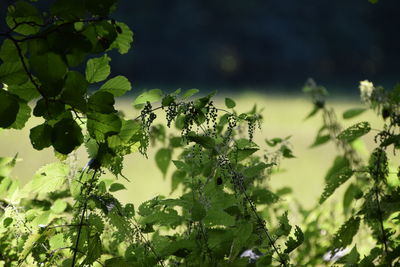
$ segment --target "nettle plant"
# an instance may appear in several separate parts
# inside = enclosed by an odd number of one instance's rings
[[[127,25],[116,21],[109,15],[116,7],[116,0],[56,0],[48,10],[40,10],[33,2],[19,1],[9,6],[6,20],[9,30],[0,34],[3,40],[0,50],[0,81],[3,85],[0,91],[0,127],[7,129],[23,129],[31,114],[42,119],[42,123],[31,128],[29,136],[33,147],[38,150],[52,147],[60,161],[41,167],[28,184],[22,187],[9,175],[18,157],[0,159],[0,261],[3,266],[145,266],[291,266],[290,259],[296,249],[305,240],[299,226],[293,227],[289,224],[287,204],[278,200],[291,191],[286,188],[273,192],[269,189],[267,180],[281,159],[293,157],[287,138],[266,139],[269,148],[265,151],[253,142],[254,131],[262,118],[257,109],[240,114],[235,111],[235,101],[225,99],[226,110],[215,107],[212,100],[213,94],[193,99],[198,90],[178,91],[168,94],[156,89],[144,92],[134,100],[133,105],[142,109],[138,117],[129,119],[114,107],[115,99],[132,89],[127,77],[119,76],[110,77],[109,52],[116,48],[122,55],[129,50],[134,35]],[[151,142],[163,146],[156,152],[155,162],[164,175],[172,161],[176,169],[172,175],[172,190],[182,190],[178,198],[157,196],[136,208],[131,203],[121,204],[112,194],[125,188],[117,179],[122,179],[123,157],[131,153],[141,153],[145,156]],[[82,168],[70,163],[68,156],[82,145],[86,146],[90,161]],[[166,127],[176,127],[181,134],[166,134]],[[157,116],[165,116],[166,123],[158,125],[153,124]],[[106,169],[116,176],[112,180],[103,177]]]
[[[327,92],[325,88],[316,84],[313,80],[309,80],[304,87],[304,92],[311,95],[314,107],[308,118],[320,113],[323,123],[311,147],[316,147],[332,141],[337,148],[339,153],[325,177],[325,187],[319,200],[319,205],[314,209],[308,211],[300,210],[303,217],[304,243],[297,252],[299,257],[296,261],[301,265],[314,266],[326,263],[348,266],[400,266],[400,166],[396,158],[400,144],[400,85],[396,85],[391,92],[368,81],[360,82],[361,99],[368,108],[355,108],[347,110],[342,115],[343,119],[352,119],[370,109],[380,116],[383,125],[381,129],[373,129],[369,121],[359,122],[344,130],[339,121],[333,108],[327,107],[325,103]],[[340,186],[346,187],[340,205],[331,205],[328,200]],[[363,136],[370,137],[375,146],[370,154],[365,156],[366,149],[359,137]],[[345,220],[341,225],[338,221],[341,217]],[[361,256],[358,249],[362,250]]]

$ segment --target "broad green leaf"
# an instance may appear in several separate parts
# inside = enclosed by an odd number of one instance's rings
[[[31,181],[23,189],[28,191],[26,192],[42,194],[52,192],[61,189],[62,185],[63,185],[68,174],[69,170],[68,166],[62,163],[58,162],[56,163],[52,163],[44,166],[39,169],[36,173]]]
[[[182,99],[185,100],[189,98],[195,94],[196,94],[200,91],[197,89],[191,89],[187,90],[182,96]]]
[[[38,150],[41,150],[47,147],[51,146],[52,142],[51,140],[52,134],[52,127],[45,123],[35,127],[30,130],[30,136],[29,136],[33,147]]]
[[[68,242],[66,242],[67,238],[65,237],[63,233],[59,233],[57,234],[52,236],[49,240],[50,249],[52,250],[56,250],[60,248],[62,248],[68,246]]]
[[[358,186],[354,184],[350,184],[345,193],[343,199],[343,208],[345,215],[346,213],[347,215],[350,210],[351,204],[353,201],[361,198],[363,194],[361,190]]]
[[[262,162],[248,167],[243,171],[243,175],[245,175],[247,177],[253,177],[258,175],[265,169],[272,166],[270,165],[272,164],[266,164]]]
[[[349,119],[357,116],[361,114],[367,110],[368,109],[362,108],[355,108],[347,110],[343,113],[343,119]]]
[[[19,85],[24,83],[28,80],[28,76],[23,68],[22,64],[19,60],[15,62],[5,62],[0,65],[0,83],[3,83],[11,85]]]
[[[283,215],[279,217],[279,227],[276,232],[276,234],[278,237],[283,236],[287,236],[289,235],[292,228],[292,227],[289,222],[288,217],[288,212],[286,211]]]
[[[7,128],[11,126],[16,120],[19,112],[20,106],[17,97],[11,94],[4,90],[0,89],[0,125],[1,128]]]
[[[112,192],[114,192],[126,189],[126,188],[123,184],[119,183],[114,183],[112,184],[111,185],[109,191]]]
[[[60,55],[52,52],[48,52],[40,55],[35,55],[31,57],[29,62],[32,71],[40,80],[44,86],[40,89],[49,97],[57,96],[60,92],[62,90],[63,80],[68,70],[67,66]]]
[[[107,114],[117,112],[115,111],[114,106],[115,102],[114,97],[111,93],[103,91],[97,91],[96,93],[89,97],[88,102],[88,109],[91,111],[99,113]]]
[[[187,137],[188,140],[196,143],[207,149],[211,149],[215,148],[215,139],[209,136],[204,136],[193,134],[189,134]]]
[[[30,35],[35,34],[40,30],[40,26],[37,25],[43,24],[43,20],[37,8],[31,4],[25,1],[17,1],[14,6],[10,6],[8,9],[8,13],[6,19],[7,24],[10,29],[14,29],[14,31],[20,34],[26,35]]]
[[[53,126],[52,135],[52,144],[55,150],[58,152],[66,155],[73,151],[74,149],[82,144],[83,140],[82,130],[78,124],[72,119],[63,119],[58,122]]]
[[[298,247],[304,242],[304,235],[301,229],[296,224],[295,229],[295,240],[293,237],[289,237],[289,239],[285,242],[286,248],[284,251],[285,253],[289,253],[291,252]]]
[[[23,100],[19,99],[19,110],[15,121],[10,127],[10,128],[17,129],[22,129],[24,128],[26,123],[31,116],[31,109],[29,105]]]
[[[103,57],[89,59],[87,62],[85,73],[86,75],[86,79],[89,83],[93,83],[100,82],[104,80],[109,76],[110,72],[110,67],[109,62],[112,60],[106,55],[101,56]]]
[[[202,204],[197,201],[196,200],[193,204],[191,212],[191,217],[193,221],[201,221],[206,215],[206,211]]]
[[[131,44],[133,40],[133,35],[134,35],[130,28],[125,24],[120,22],[116,22],[116,27],[119,27],[120,31],[117,36],[117,37],[111,45],[110,48],[114,48],[118,49],[119,53],[122,54],[126,54],[129,50],[131,48]]]
[[[371,129],[369,122],[360,122],[348,128],[340,133],[337,137],[340,140],[344,141],[351,142],[360,137],[368,133]]]
[[[326,182],[330,181],[333,178],[339,173],[339,174],[346,171],[350,169],[351,167],[349,160],[346,157],[342,156],[336,156],[336,158],[334,160],[333,164],[329,169],[326,175],[325,176],[325,180]]]
[[[100,87],[100,90],[108,92],[112,94],[116,97],[124,95],[127,91],[131,90],[131,84],[127,78],[123,76],[117,76],[109,80]]]
[[[53,204],[51,207],[51,209],[54,213],[59,214],[61,214],[67,207],[67,202],[65,200],[61,199],[57,199]]]
[[[235,218],[224,211],[214,207],[212,207],[207,211],[207,215],[206,216],[203,220],[204,224],[208,226],[214,226],[223,225],[227,227],[232,226],[235,224]]]
[[[17,49],[14,43],[9,39],[5,39],[2,44],[0,48],[0,59],[4,62],[13,62],[20,61],[19,54]],[[19,43],[19,45],[22,51],[21,51],[23,55],[26,53],[26,44],[24,43]]]
[[[172,193],[178,188],[179,184],[182,184],[186,176],[186,172],[181,170],[177,170],[172,174],[171,183],[171,193]]]
[[[88,246],[85,259],[82,264],[84,266],[90,266],[98,259],[99,259],[102,254],[103,250],[102,249],[102,243],[100,238],[100,234],[96,233],[93,235],[91,235],[89,240],[88,241]]]
[[[91,137],[95,138],[98,141],[104,141],[107,136],[115,134],[118,134],[121,128],[122,123],[119,117],[115,114],[105,114],[93,112],[87,114],[88,118],[87,125],[88,131]]]
[[[271,204],[276,203],[279,199],[279,197],[269,190],[260,188],[258,189],[254,189],[252,193],[251,198],[254,202],[256,204]]]
[[[69,71],[66,76],[65,80],[64,87],[61,94],[61,99],[67,104],[82,111],[86,111],[86,104],[85,95],[87,91],[88,83],[84,77],[79,72],[73,71]]]
[[[162,148],[158,150],[155,156],[155,159],[157,166],[163,174],[165,178],[165,176],[167,171],[170,163],[171,162],[172,152],[170,149],[166,148]]]
[[[118,135],[120,138],[122,142],[126,143],[130,141],[134,135],[138,134],[141,130],[142,129],[140,124],[136,121],[132,120],[122,120],[122,124],[120,132]]]
[[[18,96],[19,98],[24,100],[27,102],[28,102],[40,96],[39,92],[37,90],[33,84],[32,85],[31,81],[27,81],[26,83],[19,85],[13,84],[15,85],[8,85],[8,91],[13,94]]]
[[[236,103],[230,98],[225,98],[225,104],[227,108],[234,108],[236,105]]]
[[[334,249],[337,249],[344,248],[351,244],[353,240],[353,238],[357,233],[359,229],[360,223],[360,218],[358,217],[352,217],[347,221],[345,222],[335,234],[333,238],[332,244]]]
[[[159,89],[154,89],[144,92],[137,97],[132,104],[133,106],[142,104],[146,104],[148,102],[152,103],[160,101],[162,97],[162,91]]]
[[[4,219],[3,222],[3,226],[6,228],[12,224],[13,220],[13,218],[9,217],[8,217]]]

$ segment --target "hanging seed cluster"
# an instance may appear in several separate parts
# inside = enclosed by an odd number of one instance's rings
[[[212,133],[215,137],[216,133],[216,123],[218,114],[217,113],[217,108],[214,106],[213,101],[211,101],[207,104],[206,109],[206,121],[208,128],[210,125],[210,121],[212,124]]]
[[[182,137],[187,137],[190,131],[191,133],[192,129],[192,128],[194,124],[197,112],[195,107],[192,101],[189,101],[184,108],[183,112],[185,116],[184,121],[184,126],[181,133]]]
[[[172,101],[168,106],[166,112],[167,127],[170,128],[172,122],[176,117],[178,114],[178,104],[174,101]]]

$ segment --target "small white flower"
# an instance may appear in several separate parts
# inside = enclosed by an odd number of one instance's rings
[[[332,251],[329,251],[323,255],[323,260],[326,262],[332,261],[334,262],[345,256],[346,256],[349,251],[346,247],[345,249],[341,249]]]
[[[248,249],[244,251],[240,256],[240,258],[244,258],[245,257],[249,258],[249,262],[252,263],[250,262],[254,262],[261,256],[257,254],[253,251],[254,250]]]
[[[360,81],[360,85],[359,86],[361,98],[365,103],[369,103],[370,101],[370,99],[375,88],[372,82],[371,82],[367,80],[363,80],[365,81]]]

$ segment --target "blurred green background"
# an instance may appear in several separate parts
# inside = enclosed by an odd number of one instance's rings
[[[322,122],[321,118],[317,116],[308,120],[303,120],[312,109],[312,105],[307,97],[300,95],[285,96],[260,94],[246,92],[241,94],[227,95],[237,102],[237,111],[248,111],[256,104],[264,109],[263,113],[264,121],[261,130],[256,130],[255,142],[265,149],[265,139],[268,138],[292,136],[290,140],[296,158],[282,160],[280,167],[280,171],[271,177],[270,184],[274,189],[286,186],[293,188],[294,197],[307,207],[315,206],[323,189],[324,175],[332,163],[337,152],[335,147],[330,144],[311,149],[309,147],[313,142],[317,132]],[[130,181],[129,183],[121,177],[119,182],[124,183],[128,190],[120,191],[119,196],[123,202],[131,202],[137,205],[159,194],[169,195],[171,179],[168,175],[165,180],[155,164],[154,157],[158,147],[149,148],[148,160],[138,152],[126,157],[123,173]],[[35,151],[29,142],[29,129],[38,122],[36,118],[31,118],[23,131],[10,130],[3,130],[0,134],[0,144],[2,156],[14,156],[17,152],[20,160],[12,174],[23,184],[29,180],[32,176],[42,165],[56,160],[53,152],[50,148],[40,151]],[[341,113],[348,108],[363,106],[356,99],[340,98],[334,98],[328,102],[328,105],[335,107],[344,127],[361,120],[367,120],[372,121],[372,128],[380,128],[379,122],[372,111],[367,111],[358,118],[351,120],[341,120]],[[131,106],[132,99],[125,98],[117,102],[117,107],[123,111],[129,119],[135,117],[140,113]],[[70,157],[79,167],[83,167],[88,160],[86,152],[83,147]],[[372,133],[365,137],[367,149],[372,147]],[[224,98],[217,96],[216,105],[223,107]],[[175,167],[172,163],[167,171],[170,175]],[[173,159],[178,155],[174,154]],[[169,130],[170,134],[174,130]]]

